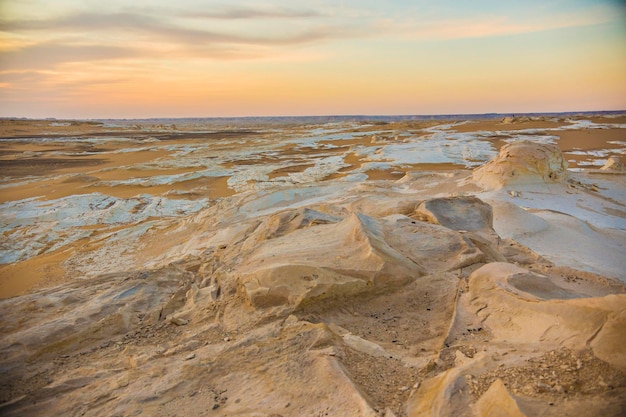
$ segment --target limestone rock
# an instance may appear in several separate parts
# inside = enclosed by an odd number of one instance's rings
[[[461,234],[440,225],[427,223],[415,220],[406,216],[398,215],[385,218],[384,227],[386,240],[389,245],[412,261],[431,273],[442,271],[450,271],[465,267],[485,260],[485,253],[475,246],[472,241]]]
[[[449,369],[423,382],[415,394],[409,401],[407,405],[407,415],[410,417],[421,417],[425,416],[432,417],[474,417],[468,404],[469,400],[468,389],[464,389],[463,374],[475,364],[471,362],[462,366]]]
[[[51,257],[0,270],[17,278],[34,266],[64,264],[73,272],[57,284],[54,279],[40,283],[47,286],[0,302],[0,416],[98,415],[203,416],[410,416],[467,417],[503,415],[604,417],[623,416],[626,385],[626,286],[608,277],[624,277],[623,177],[590,173],[599,186],[547,187],[536,166],[525,167],[542,182],[537,186],[515,187],[503,192],[486,192],[469,178],[470,171],[431,172],[417,166],[400,181],[363,181],[367,161],[360,157],[350,167],[338,168],[348,155],[367,145],[367,130],[389,142],[394,132],[379,133],[364,125],[355,140],[321,148],[313,155],[292,139],[279,156],[273,128],[262,136],[271,142],[271,152],[252,152],[253,167],[228,158],[212,161],[233,162],[226,170],[241,175],[249,192],[203,201],[195,191],[188,191],[201,211],[170,218],[164,213],[128,227],[117,222],[104,229],[71,225],[85,236],[65,249],[38,228],[31,241],[45,246]],[[269,182],[263,169],[248,177],[246,173],[259,165],[290,164],[301,153],[308,161],[295,170],[327,161],[345,180],[298,184],[292,176]],[[422,122],[407,122],[404,143],[380,143],[367,152],[390,145],[417,150],[415,141],[431,141],[421,133]],[[202,160],[233,148],[239,155],[242,143],[215,140],[207,154],[196,152]],[[581,269],[574,261],[616,272],[602,276]],[[187,184],[170,192],[184,204]],[[198,192],[207,193],[212,183],[200,178]],[[90,183],[90,178],[75,178],[64,186]],[[85,217],[101,211],[99,204],[81,212]],[[27,236],[6,232],[9,244]],[[473,197],[439,198],[478,193],[489,205]],[[58,219],[54,203],[42,201]],[[429,132],[447,137],[450,128]],[[546,256],[565,256],[560,265]],[[8,222],[21,222],[18,211]],[[289,137],[303,136],[299,127]]]
[[[340,222],[343,218],[333,214],[329,214],[309,208],[290,210],[275,214],[266,219],[254,232],[251,236],[248,237],[242,249],[245,250],[252,248],[262,241],[281,237],[300,229],[323,224],[332,224]]]
[[[480,238],[467,238],[453,229],[475,230],[493,234],[490,206],[475,198],[430,200],[425,206],[430,208],[435,223],[441,222],[447,226],[425,223],[401,214],[391,215],[378,219],[359,213],[352,213],[340,222],[315,224],[305,227],[283,227],[284,234],[267,239],[259,238],[267,232],[263,225],[250,239],[255,241],[256,248],[250,252],[246,260],[234,270],[250,303],[257,308],[288,306],[295,308],[310,300],[352,295],[389,286],[397,286],[423,275],[425,270],[431,273],[449,271],[485,261],[485,250],[481,250],[472,242]],[[272,218],[292,219],[293,214],[280,214]],[[488,247],[490,242],[478,243],[483,246]]]
[[[477,417],[527,417],[524,413],[521,412],[515,400],[511,397],[501,379],[496,379],[490,387],[480,398],[476,403],[477,413]]]
[[[307,299],[318,298],[325,298],[362,292],[368,288],[402,284],[413,278],[424,274],[423,269],[403,256],[386,243],[381,224],[373,218],[355,212],[338,224],[330,224],[300,229],[281,237],[264,241],[238,269],[241,283],[250,302],[257,307],[266,307],[280,305],[297,306]]]
[[[40,357],[48,357],[73,351],[79,347],[83,349],[127,332],[141,323],[145,325],[157,323],[163,306],[176,290],[180,281],[186,278],[186,273],[176,268],[169,267],[153,273],[150,280],[144,279],[142,274],[111,274],[103,277],[87,286],[83,282],[77,281],[60,288],[53,288],[45,290],[40,293],[4,301],[0,323],[5,333],[0,351],[5,357],[36,355]],[[38,306],[35,301],[41,298],[47,301]],[[29,310],[29,314],[22,314],[25,307]],[[57,312],[53,315],[50,313],[53,309]]]
[[[438,224],[453,230],[474,231],[487,231],[492,230],[493,222],[493,215],[491,206],[475,197],[469,196],[465,197],[437,198],[422,202],[416,209],[417,214],[421,215],[424,220],[434,224]]]
[[[610,156],[607,160],[605,164],[599,169],[603,171],[608,171],[621,172],[625,170],[624,164],[621,162],[619,158],[615,156]]]
[[[179,326],[187,325],[188,324],[188,320],[178,317],[172,317],[170,320],[171,323],[176,325]]]
[[[483,261],[506,261],[498,250],[499,237],[493,228],[493,211],[490,205],[473,196],[463,196],[461,197],[437,198],[422,202],[416,209],[416,216],[430,223],[441,225],[452,230],[462,232],[465,239],[479,252],[483,255],[482,259],[474,262]]]
[[[498,262],[484,265],[469,276],[469,290],[467,294],[471,307],[496,338],[500,338],[516,343],[552,343],[574,348],[582,348],[600,331],[605,332],[611,340],[615,340],[615,330],[622,325],[626,302],[626,294],[613,294],[601,297],[584,297],[572,289],[567,289],[556,284],[547,276],[537,274],[511,264]],[[624,363],[624,355],[619,353],[606,342],[601,345],[607,350],[605,358],[617,366]],[[497,315],[501,311],[507,311],[506,315]]]
[[[390,357],[391,355],[387,352],[379,345],[373,342],[369,341],[357,336],[351,334],[347,334],[343,336],[344,342],[349,346],[354,349],[358,351],[362,352],[375,357]]]
[[[484,165],[474,170],[473,175],[474,180],[484,187],[491,189],[498,189],[510,185],[542,183],[561,183],[567,178],[567,163],[557,145],[541,144],[529,141],[521,141],[505,145],[500,150],[499,155]]]

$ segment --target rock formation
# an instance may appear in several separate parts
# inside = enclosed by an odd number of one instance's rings
[[[134,257],[151,257],[150,267],[84,279],[0,301],[0,374],[0,414],[8,416],[78,415],[197,416],[526,416],[543,415],[622,416],[626,410],[626,286],[617,280],[555,264],[516,241],[499,236],[493,223],[513,202],[496,207],[473,195],[422,197],[423,177],[368,187],[350,184],[309,187],[233,196],[182,220],[161,219],[148,239],[132,248]],[[558,182],[565,179],[565,162],[553,146],[523,143],[504,146],[498,157],[473,173],[481,185],[495,188],[517,183]],[[430,185],[450,187],[451,177],[432,176]],[[542,228],[547,221],[517,225]]]
[[[528,141],[520,141],[505,145],[501,148],[498,156],[474,171],[473,178],[480,184],[486,187],[496,189],[511,185],[515,185],[539,183],[561,183],[567,178],[567,163],[557,145],[539,144]]]

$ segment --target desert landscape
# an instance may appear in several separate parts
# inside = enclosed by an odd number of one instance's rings
[[[0,414],[4,416],[401,416],[623,416],[626,412],[626,176],[626,114],[596,114],[439,119],[308,119],[0,120],[0,298]]]

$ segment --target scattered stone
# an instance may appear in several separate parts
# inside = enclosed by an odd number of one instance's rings
[[[387,407],[385,410],[385,412],[384,417],[396,417],[396,414],[391,409]]]
[[[188,324],[190,322],[186,319],[177,317],[173,317],[170,321],[171,323],[176,325],[179,326],[183,326]]]

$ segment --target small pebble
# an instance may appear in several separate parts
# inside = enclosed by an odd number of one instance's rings
[[[171,319],[171,323],[176,325],[179,326],[187,325],[188,324],[188,320],[181,318],[175,317]]]

